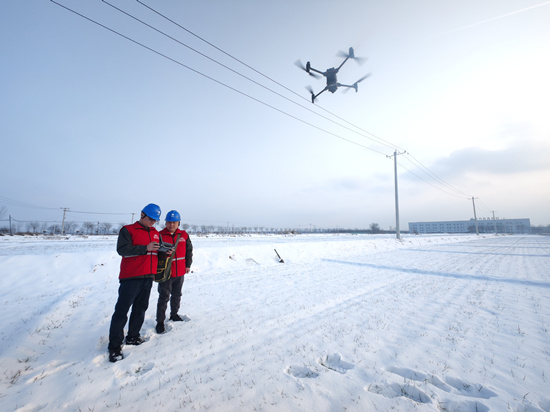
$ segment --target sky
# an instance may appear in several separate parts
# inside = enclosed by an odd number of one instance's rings
[[[415,221],[462,220],[473,218],[473,197],[478,218],[531,218],[532,225],[549,225],[550,135],[550,78],[550,1],[530,0],[482,1],[280,1],[78,1],[7,1],[3,2],[0,17],[0,133],[4,155],[1,164],[0,207],[4,206],[5,219],[61,221],[65,207],[68,220],[79,222],[96,220],[129,223],[147,203],[157,203],[164,213],[175,208],[187,224],[229,226],[366,228],[373,222],[386,229],[396,226],[394,160],[396,152],[400,226]],[[370,73],[356,91],[324,93],[312,105],[307,87],[320,92],[324,80],[312,78],[294,64],[298,60],[320,70],[338,66],[350,46],[363,61],[348,61],[339,72],[338,81],[350,84]]]

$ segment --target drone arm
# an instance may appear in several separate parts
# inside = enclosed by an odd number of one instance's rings
[[[350,57],[349,55],[348,55],[336,70],[337,73],[343,65],[347,62]]]
[[[324,88],[324,89],[319,92],[320,93],[314,94],[313,92],[311,93],[312,103],[314,103],[315,99],[321,94],[329,88],[327,87]]]
[[[358,82],[354,83],[356,84],[351,85],[347,85],[338,83],[338,87],[343,87],[348,88],[355,89],[356,93],[358,90]],[[344,90],[345,93],[348,90]]]
[[[315,69],[311,67],[309,67],[309,71],[312,71],[320,74],[324,76],[325,76],[325,72],[323,72],[319,70]]]

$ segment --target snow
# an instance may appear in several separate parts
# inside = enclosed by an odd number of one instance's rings
[[[404,236],[401,242],[389,235],[302,235],[296,236],[192,237],[195,250],[193,272],[186,276],[180,314],[189,316],[190,322],[167,322],[167,334],[154,333],[157,292],[154,286],[142,334],[149,340],[140,346],[124,346],[125,359],[112,365],[107,358],[107,333],[117,294],[120,258],[115,251],[116,237],[0,237],[0,290],[3,315],[0,319],[0,410],[5,411],[207,410],[214,411],[510,411],[519,412],[550,411],[550,237],[475,235]],[[280,264],[274,249],[285,261]]]

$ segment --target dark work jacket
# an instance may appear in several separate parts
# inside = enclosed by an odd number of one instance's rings
[[[147,251],[147,245],[152,242],[159,242],[159,233],[154,227],[146,228],[138,222],[122,227],[119,233],[117,244],[117,253],[122,256],[119,278],[120,280],[138,277],[154,277],[157,271],[158,257],[156,251],[150,252]]]

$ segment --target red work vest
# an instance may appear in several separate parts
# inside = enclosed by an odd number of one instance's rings
[[[165,228],[160,231],[161,240],[166,243],[175,244],[178,234],[181,234],[177,249],[174,253],[175,255],[172,262],[171,275],[173,277],[180,277],[185,275],[186,271],[186,243],[189,237],[186,231],[178,229],[175,231],[173,235]]]
[[[144,255],[126,256],[122,257],[119,279],[125,279],[129,278],[156,274],[158,261],[157,252],[148,252]],[[149,231],[137,222],[133,224],[125,226],[132,238],[132,245],[147,245],[152,242],[159,242],[159,232],[152,226]]]

